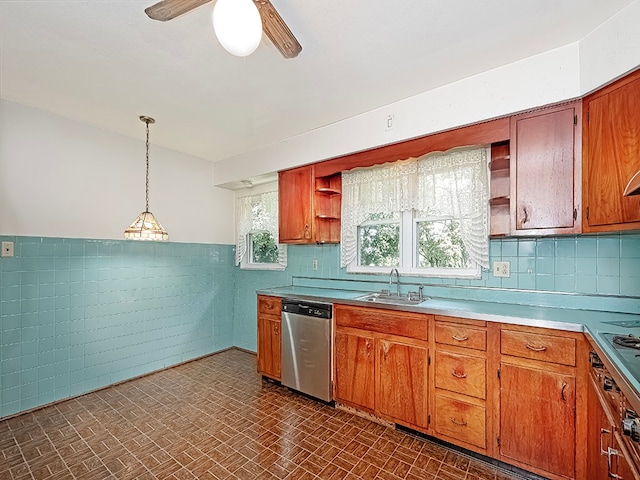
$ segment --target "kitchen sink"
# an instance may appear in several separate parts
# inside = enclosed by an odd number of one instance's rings
[[[423,297],[421,298],[416,295],[407,296],[403,295],[392,294],[385,292],[374,292],[356,298],[355,300],[384,304],[399,305],[417,305],[429,300],[429,297]]]

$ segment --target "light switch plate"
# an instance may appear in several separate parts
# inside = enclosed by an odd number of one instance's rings
[[[510,277],[510,262],[500,261],[494,261],[493,264],[493,273],[495,277],[501,277],[506,278]]]
[[[14,255],[14,242],[4,241],[1,244],[1,256],[4,257],[13,257]]]

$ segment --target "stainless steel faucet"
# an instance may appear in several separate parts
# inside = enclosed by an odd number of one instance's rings
[[[397,281],[396,288],[397,292],[397,296],[400,297],[400,286],[399,273],[397,268],[393,268],[390,273],[389,280],[389,292],[391,292],[392,282],[394,273],[395,273]]]

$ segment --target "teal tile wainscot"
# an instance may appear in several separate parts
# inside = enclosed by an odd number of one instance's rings
[[[375,291],[388,285],[388,275],[349,275],[339,267],[339,245],[288,246],[288,267],[284,272],[243,270],[233,265],[234,247],[229,245],[168,243],[0,236],[0,240],[15,242],[15,258],[0,258],[0,417],[4,417],[71,396],[79,394],[233,346],[256,351],[256,290],[291,285]],[[490,259],[511,261],[511,278],[500,279],[485,271],[480,279],[470,280],[401,277],[404,291],[424,283],[427,294],[440,297],[633,313],[640,313],[640,233],[522,239],[493,239],[490,245]],[[318,270],[313,270],[313,259],[318,260]]]
[[[495,278],[491,272],[484,271],[480,279],[469,280],[438,278],[401,277],[404,292],[415,289],[418,284],[425,284],[425,294],[439,297],[534,305],[540,305],[632,313],[640,313],[640,233],[607,234],[515,239],[492,239],[490,243],[490,261],[509,261],[511,270],[510,278]],[[234,321],[234,340],[237,345],[250,350],[256,350],[256,290],[282,285],[293,285],[368,291],[388,288],[388,275],[351,275],[339,267],[339,245],[290,245],[288,249],[288,266],[285,272],[267,272],[239,270],[236,277],[236,315]],[[318,270],[313,270],[313,259],[318,259]]]
[[[228,245],[168,243],[2,236],[1,241],[15,241],[14,258],[0,258],[0,416],[4,417],[58,400],[77,395],[230,347],[233,343],[233,316],[234,284],[233,247]]]

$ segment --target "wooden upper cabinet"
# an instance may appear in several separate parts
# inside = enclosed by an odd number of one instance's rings
[[[581,117],[581,102],[576,102],[511,117],[510,173],[511,177],[511,235],[543,235],[569,233],[579,233],[581,229],[580,203],[581,199],[581,130],[579,126]]]
[[[584,131],[584,231],[613,231],[640,228],[640,196],[623,197],[623,192],[627,184],[634,174],[640,170],[640,70],[598,91],[584,99],[585,120]]]
[[[315,177],[314,172],[314,166],[304,166],[279,172],[279,242],[284,243],[302,244],[307,243],[340,243],[341,185],[341,173],[323,177]]]
[[[307,243],[312,241],[312,166],[306,166],[279,172],[278,186],[279,192],[279,242],[284,243]]]

